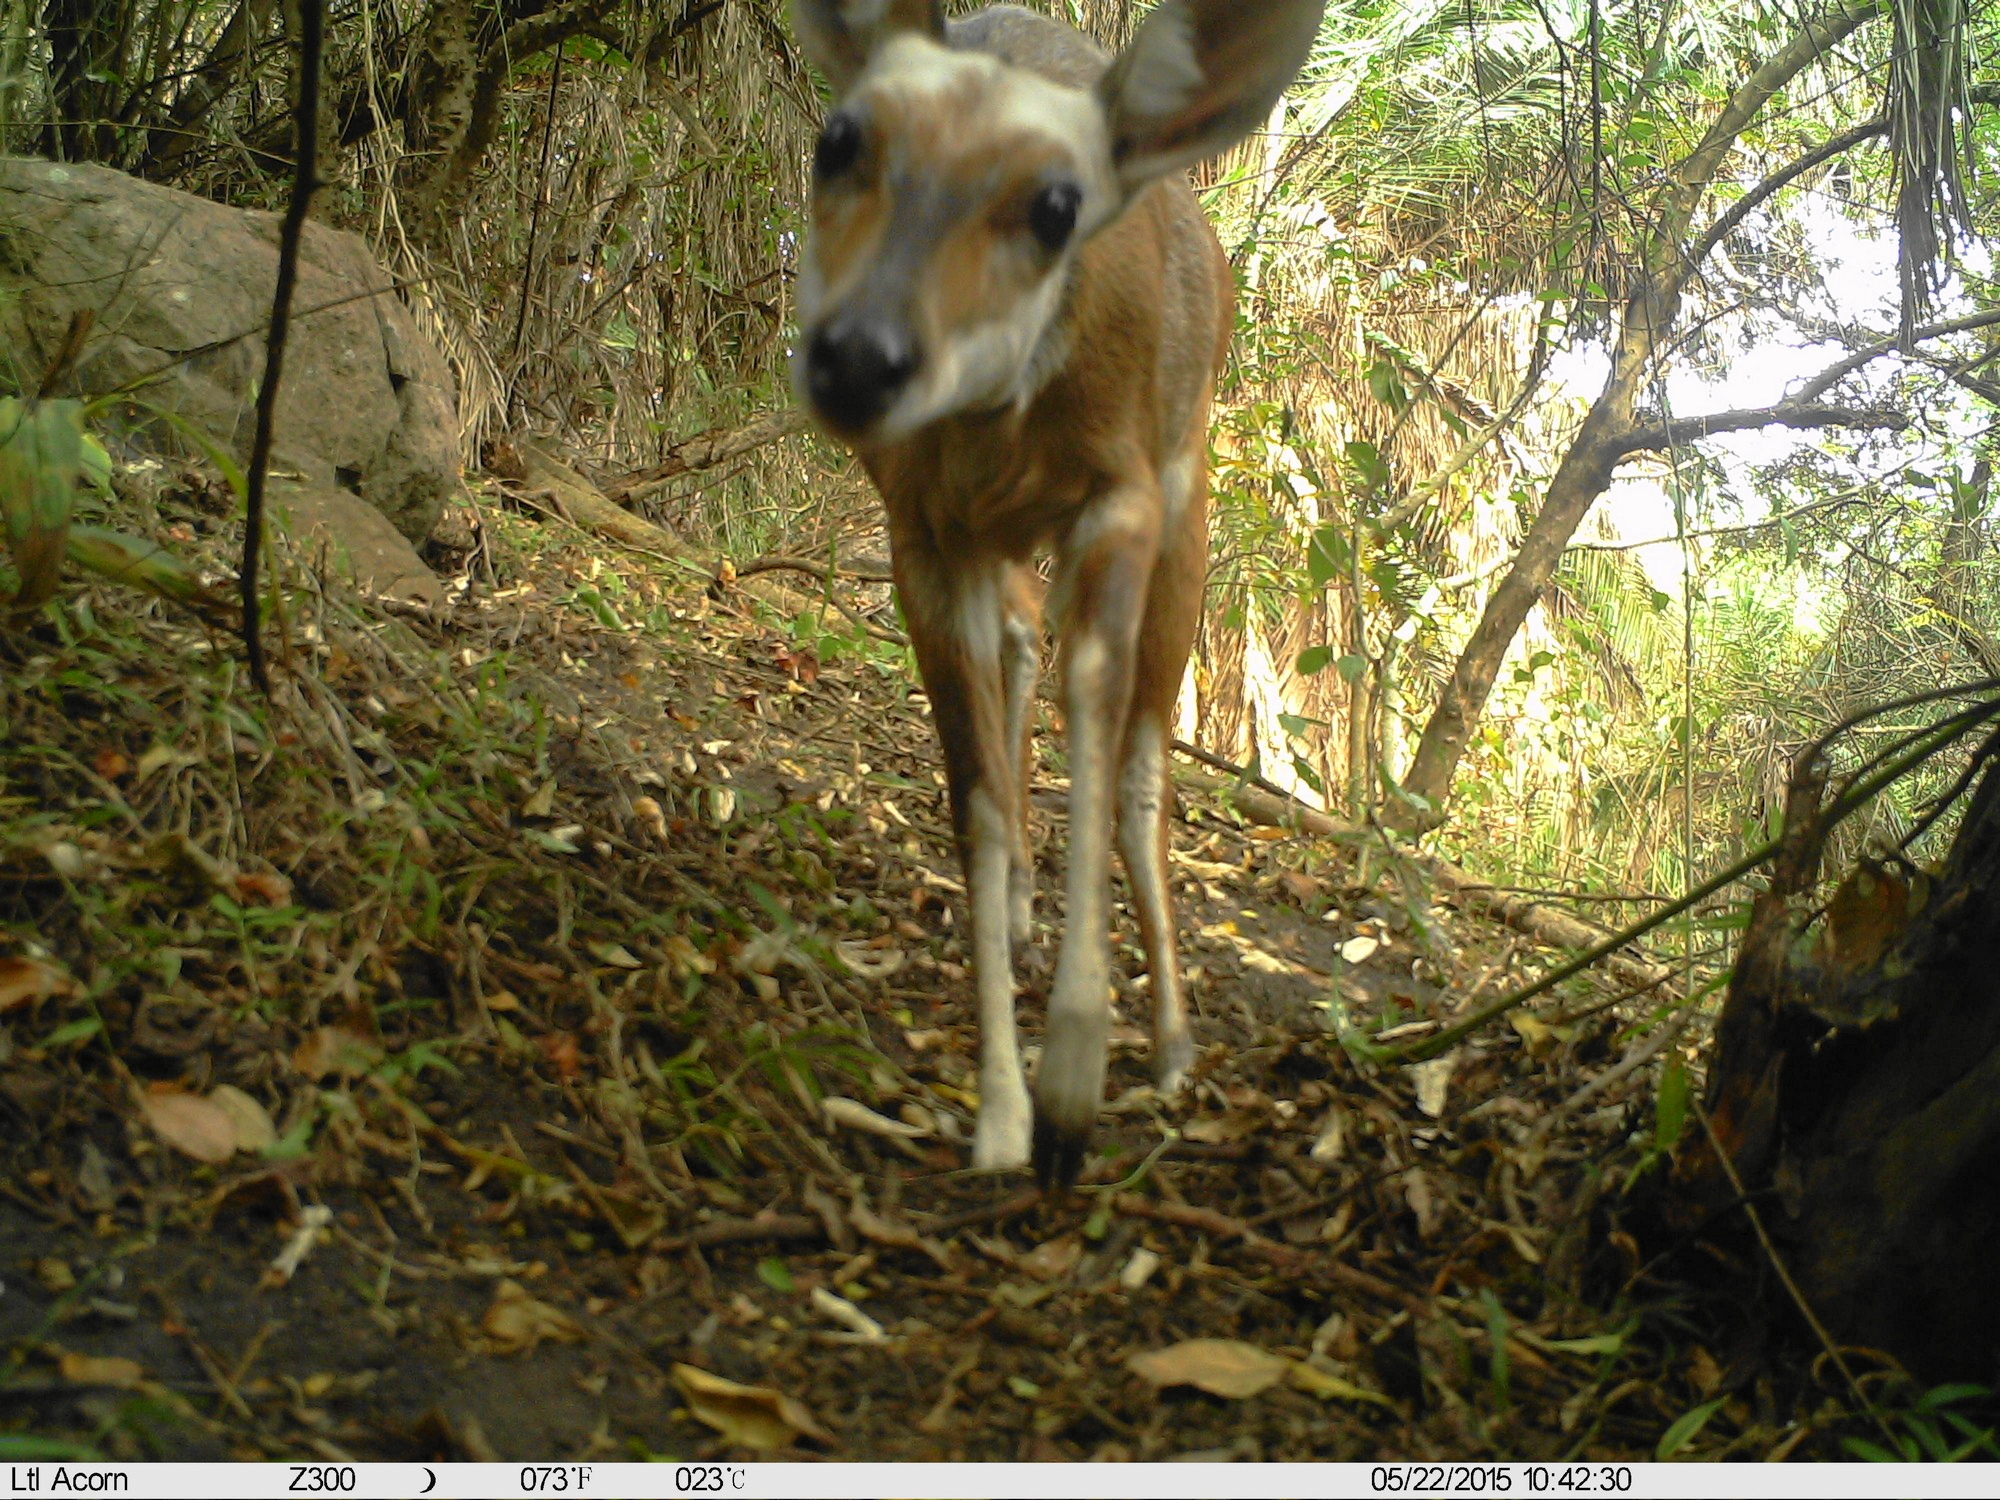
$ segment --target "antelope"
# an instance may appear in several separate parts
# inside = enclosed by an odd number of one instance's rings
[[[1103,1097],[1110,1020],[1109,857],[1114,819],[1151,981],[1154,1075],[1163,1092],[1178,1089],[1195,1057],[1181,986],[1166,858],[1168,733],[1198,621],[1207,567],[1206,466],[1209,404],[1234,324],[1232,270],[1183,173],[1261,124],[1301,65],[1317,31],[1324,0],[1163,0],[1115,59],[1071,27],[1008,4],[946,22],[938,0],[794,0],[795,32],[836,96],[815,148],[811,222],[798,269],[794,386],[821,425],[857,455],[884,500],[894,581],[942,746],[958,853],[965,873],[980,1034],[975,1168],[1034,1166],[1044,1183],[1076,1180]],[[1016,1033],[1013,949],[1029,939],[1034,882],[1026,819],[1043,600],[1034,562],[1044,550],[1055,557],[1048,603],[1057,621],[1070,776],[1065,927],[1049,995],[1043,1052],[1031,1106]]]

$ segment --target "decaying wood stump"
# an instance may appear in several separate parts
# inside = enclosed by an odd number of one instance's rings
[[[1981,778],[1945,867],[1936,877],[1896,864],[1866,863],[1847,876],[1815,929],[1807,930],[1807,899],[1817,866],[1819,781],[1810,771],[1796,778],[1786,826],[1799,832],[1774,873],[1773,889],[1757,899],[1719,1025],[1706,1098],[1718,1137],[1810,1304],[1837,1340],[1889,1350],[1923,1376],[1992,1381],[2000,1369],[2000,919],[2000,746],[1990,740],[1980,753]],[[1703,1140],[1683,1160],[1677,1183],[1695,1204],[1721,1205],[1735,1192]]]

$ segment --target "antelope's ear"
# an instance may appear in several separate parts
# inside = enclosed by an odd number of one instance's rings
[[[1109,120],[1115,168],[1128,195],[1168,172],[1183,169],[1233,146],[1264,120],[1305,61],[1319,28],[1325,0],[1162,0],[1097,86]]]
[[[837,92],[844,92],[865,67],[874,50],[893,33],[914,31],[943,42],[945,29],[941,0],[792,0],[794,28],[806,54]]]

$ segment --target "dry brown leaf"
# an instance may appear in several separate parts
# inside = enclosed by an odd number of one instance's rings
[[[895,946],[879,947],[873,942],[850,938],[838,940],[833,947],[843,963],[856,977],[866,980],[886,979],[901,970],[907,962],[907,953]]]
[[[1080,1238],[1073,1234],[1065,1234],[1017,1257],[1015,1264],[1019,1269],[1041,1281],[1055,1281],[1067,1276],[1082,1258],[1083,1248]]]
[[[599,1189],[594,1184],[584,1187],[585,1195],[601,1217],[614,1231],[629,1251],[641,1248],[662,1232],[665,1226],[665,1212],[658,1204],[609,1189]]]
[[[239,901],[275,908],[287,905],[292,901],[292,884],[288,878],[274,871],[237,871],[233,878],[233,884]]]
[[[1539,1057],[1547,1055],[1559,1044],[1568,1042],[1574,1038],[1577,1029],[1574,1025],[1551,1026],[1532,1014],[1520,1010],[1509,1013],[1509,1022],[1523,1042],[1531,1056]]]
[[[1725,1373],[1712,1354],[1703,1346],[1695,1345],[1690,1354],[1688,1374],[1699,1395],[1706,1398],[1715,1393],[1723,1383]]]
[[[138,1095],[138,1103],[153,1131],[168,1145],[195,1160],[212,1165],[227,1161],[237,1150],[236,1128],[229,1111],[212,1100],[185,1093],[162,1093],[147,1091]]]
[[[73,982],[61,971],[36,959],[17,957],[0,958],[0,1014],[69,993],[73,988]]]
[[[1142,1246],[1134,1250],[1119,1276],[1119,1284],[1126,1291],[1135,1292],[1141,1289],[1163,1263],[1161,1255],[1150,1249]]]
[[[1190,1122],[1182,1131],[1184,1138],[1192,1142],[1207,1144],[1228,1144],[1246,1139],[1255,1133],[1265,1118],[1263,1111],[1251,1109],[1234,1109],[1219,1117],[1207,1117]]]
[[[292,1065],[307,1077],[316,1081],[334,1073],[353,1075],[365,1073],[382,1061],[386,1053],[379,1042],[358,1032],[340,1026],[326,1026],[317,1029],[296,1049],[292,1057]]]
[[[1339,1160],[1345,1148],[1348,1122],[1346,1112],[1337,1105],[1330,1108],[1309,1154],[1312,1160],[1324,1166]]]
[[[278,1134],[269,1114],[258,1100],[234,1086],[225,1084],[217,1087],[210,1092],[208,1099],[228,1116],[233,1130],[236,1150],[254,1154],[264,1152],[277,1144]]]
[[[61,1379],[70,1384],[80,1386],[107,1387],[124,1390],[140,1389],[145,1383],[144,1367],[132,1359],[115,1356],[95,1356],[65,1351],[60,1358],[57,1366]]]
[[[1420,1238],[1429,1241],[1441,1226],[1443,1207],[1429,1178],[1421,1168],[1412,1165],[1403,1173],[1403,1184],[1406,1201],[1415,1220]]]
[[[632,801],[632,811],[658,841],[665,843],[670,841],[671,834],[662,808],[657,800],[649,796],[641,796]]]
[[[684,935],[676,934],[667,938],[662,945],[676,979],[684,980],[692,976],[702,976],[715,974],[717,967],[715,960],[700,950]]]
[[[1900,940],[1912,908],[1912,889],[1900,873],[1876,860],[1864,860],[1846,875],[1829,901],[1818,941],[1818,960],[1832,970],[1836,979],[1873,967]]]
[[[912,1140],[929,1135],[929,1131],[899,1120],[892,1120],[851,1099],[840,1096],[828,1096],[821,1101],[822,1109],[830,1124],[886,1138]]]
[[[585,1331],[577,1321],[559,1309],[534,1297],[516,1281],[504,1278],[496,1289],[494,1300],[483,1317],[481,1325],[496,1354],[512,1354],[530,1351],[544,1341],[576,1342],[582,1339]]]
[[[1310,900],[1320,892],[1320,882],[1310,875],[1298,871],[1281,870],[1278,877],[1281,885],[1294,900],[1302,904]]]
[[[521,815],[529,818],[547,818],[552,815],[557,786],[556,780],[551,779],[546,781],[522,802]]]
[[[671,1373],[691,1414],[738,1446],[766,1453],[784,1447],[802,1436],[830,1446],[835,1441],[801,1402],[772,1388],[744,1386],[691,1365],[676,1363]]]
[[[1127,1368],[1157,1387],[1189,1385],[1225,1399],[1244,1400],[1260,1394],[1284,1380],[1294,1362],[1239,1339],[1189,1339],[1162,1349],[1132,1354],[1127,1360]]]
[[[578,1077],[582,1069],[583,1055],[580,1043],[573,1032],[561,1031],[542,1035],[536,1038],[536,1047],[562,1080],[570,1081]]]
[[[1457,1063],[1457,1053],[1449,1053],[1444,1056],[1413,1064],[1411,1070],[1418,1107],[1428,1118],[1437,1119],[1443,1115],[1447,1100],[1449,1084]]]

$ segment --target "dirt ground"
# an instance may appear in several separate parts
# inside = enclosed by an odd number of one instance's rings
[[[166,608],[88,588],[0,649],[0,1453],[188,1458],[523,1459],[817,1455],[832,1459],[1593,1458],[1827,1456],[1852,1419],[1769,1332],[1784,1316],[1738,1241],[1664,1242],[1647,1220],[1657,1068],[1604,1077],[1642,1038],[1647,1009],[1588,977],[1420,1069],[1357,1065],[1339,1033],[1422,1035],[1562,957],[1454,908],[1381,843],[1340,847],[1249,822],[1212,783],[1182,782],[1173,853],[1201,1061],[1186,1095],[1162,1100],[1147,1085],[1143,984],[1126,915],[1116,932],[1121,998],[1101,1152],[1074,1193],[966,1170],[977,1044],[955,868],[930,723],[878,612],[859,625],[810,597],[772,603],[670,564],[620,556],[495,506],[448,619],[380,612],[307,575],[291,593],[279,694],[265,705],[242,683],[231,644]],[[1043,882],[1021,1013],[1032,1058],[1053,943],[1063,790],[1058,735],[1045,733],[1034,801]],[[152,496],[155,533],[200,545],[227,530],[199,486]]]

